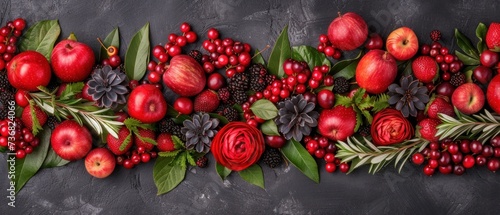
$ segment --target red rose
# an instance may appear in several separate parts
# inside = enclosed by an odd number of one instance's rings
[[[371,134],[374,144],[384,146],[404,142],[402,141],[406,140],[410,138],[414,135],[414,130],[410,122],[402,115],[400,111],[393,109],[384,109],[376,114],[373,119],[371,127]]]
[[[265,142],[262,133],[257,128],[242,122],[230,122],[221,129],[216,135],[212,141],[211,150],[216,161],[220,164],[234,171],[241,171],[255,164],[260,158],[265,148]]]

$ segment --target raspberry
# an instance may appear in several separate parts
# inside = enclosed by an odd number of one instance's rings
[[[435,42],[440,40],[441,38],[441,32],[438,30],[433,30],[432,32],[431,30],[430,36],[431,40]]]
[[[204,156],[201,157],[197,159],[199,160],[196,161],[196,165],[201,168],[205,168],[208,164],[208,158]]]
[[[222,102],[227,103],[230,99],[231,95],[228,89],[229,88],[222,88],[217,91],[219,98]]]
[[[455,73],[451,76],[450,83],[451,84],[456,87],[457,87],[465,83],[466,82],[466,78],[464,74],[459,72]]]

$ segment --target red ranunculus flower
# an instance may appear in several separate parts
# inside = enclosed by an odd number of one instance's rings
[[[242,122],[230,122],[221,129],[216,135],[212,141],[211,150],[216,161],[220,164],[234,171],[240,171],[245,169],[256,163],[260,158],[265,148],[265,142],[262,133],[257,128]]]
[[[410,138],[414,135],[414,129],[409,121],[402,115],[400,111],[393,109],[389,108],[381,111],[376,114],[373,119],[371,127],[371,135],[374,143],[381,146],[390,145],[402,142]]]

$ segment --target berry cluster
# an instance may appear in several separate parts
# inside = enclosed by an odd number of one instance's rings
[[[226,67],[226,77],[231,78],[237,73],[243,73],[250,64],[252,58],[250,54],[251,46],[247,43],[243,43],[239,41],[235,41],[231,38],[227,38],[221,39],[218,30],[214,28],[208,29],[207,36],[209,38],[203,41],[202,46],[210,54],[203,54],[201,60],[203,68],[206,73],[211,73],[215,71],[215,69],[220,69]]]
[[[462,175],[466,170],[476,165],[479,166],[486,166],[490,171],[494,172],[500,169],[500,135],[491,139],[490,142],[483,145],[480,141],[474,140],[454,140],[446,139],[440,142],[432,142],[421,152],[413,154],[412,159],[413,163],[419,165],[427,161],[427,162],[423,170],[424,174],[430,176],[434,174],[437,168],[441,174],[449,174],[453,173],[457,175]]]
[[[109,65],[114,69],[121,65],[122,61],[118,53],[119,52],[118,48],[114,46],[110,46],[106,47],[99,38],[98,40],[99,42],[104,49],[106,49],[108,58],[103,59],[101,62],[101,64],[102,66]]]
[[[311,137],[304,137],[304,141],[306,144],[306,149],[310,154],[319,159],[324,159],[326,163],[325,168],[327,172],[332,173],[336,171],[337,165],[341,172],[346,173],[349,171],[349,164],[341,161],[340,159],[335,157],[335,155],[337,148],[334,142],[329,140],[325,137],[321,136],[317,136],[313,138]]]
[[[1,54],[0,63],[0,70],[2,70],[6,67],[6,63],[7,63],[14,57],[17,50],[16,44],[19,38],[22,34],[22,32],[26,26],[25,20],[21,18],[18,18],[14,20],[7,22],[6,25],[0,28],[0,56]]]
[[[139,146],[123,155],[116,156],[116,162],[118,165],[122,165],[123,167],[127,169],[131,169],[140,164],[141,163],[148,163],[151,159],[155,159],[157,156],[157,152],[153,151],[147,152],[144,146]]]
[[[36,147],[41,143],[37,136],[36,138],[33,134],[28,128],[23,126],[20,118],[16,118],[12,121],[9,119],[5,119],[0,121],[0,147],[8,147],[10,151],[15,152],[17,159],[23,159],[27,154],[31,154]],[[9,146],[9,142],[13,140],[13,144]]]
[[[341,50],[337,49],[333,46],[329,40],[327,35],[325,34],[321,34],[319,37],[319,43],[317,47],[317,50],[320,52],[325,54],[326,56],[331,57],[337,60],[341,58],[342,55]]]

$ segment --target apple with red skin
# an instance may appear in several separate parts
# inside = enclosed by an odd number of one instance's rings
[[[265,135],[265,143],[269,146],[273,148],[279,148],[283,147],[286,143],[286,139],[282,136],[278,135]]]
[[[129,99],[127,104],[128,110],[129,115],[134,118],[144,123],[152,123],[160,121],[165,115],[167,111],[167,104],[163,95],[161,91],[153,85],[148,84],[144,84],[135,88],[130,94]]]
[[[332,21],[329,26],[327,35],[329,39],[333,46],[341,50],[350,51],[348,50],[353,50],[361,46],[366,40],[368,36],[368,27],[366,23],[362,17],[355,13],[349,12],[342,15],[339,12],[339,16]]]
[[[397,75],[397,65],[396,61],[393,56],[389,53],[381,50],[371,50],[363,56],[359,62],[356,68],[356,72],[355,77],[357,82],[360,87],[366,89],[366,92],[374,94],[378,94],[383,92],[387,90],[388,86],[393,83]]]
[[[318,129],[320,134],[326,137],[331,140],[336,141],[345,141],[348,137],[353,135],[356,124],[356,113],[352,107],[345,107],[341,105],[338,105],[331,109],[324,109],[320,114],[318,121]]]
[[[51,55],[51,64],[55,75],[64,82],[77,82],[85,80],[90,74],[95,63],[95,56],[93,51],[91,47],[83,43],[75,41],[76,40],[67,39],[59,42],[54,48]]]
[[[225,78],[219,73],[211,73],[207,80],[207,87],[212,90],[216,91],[225,86]]]
[[[401,27],[391,32],[387,38],[386,45],[386,50],[394,56],[397,60],[402,61],[407,60],[413,57],[418,51],[419,46],[418,43],[418,39],[414,31],[407,27]]]
[[[60,123],[53,131],[51,137],[51,145],[55,153],[62,158],[69,161],[75,161],[84,158],[91,149],[92,147],[92,138],[91,134],[87,128],[79,124],[75,121],[71,120],[67,120]]]
[[[482,84],[487,84],[491,79],[493,74],[492,70],[488,67],[480,65],[473,70],[473,76],[476,80]]]
[[[473,83],[465,83],[456,88],[451,97],[452,103],[459,111],[463,113],[468,115],[476,113],[482,109],[484,105],[485,101],[485,97],[484,93],[479,86]]]
[[[46,58],[41,54],[35,51],[25,51],[15,56],[7,65],[7,73],[8,79],[11,85],[17,89],[28,91],[38,91],[38,86],[46,86],[49,84],[51,77],[51,70],[50,65]]]
[[[193,102],[190,98],[184,97],[178,97],[174,102],[173,106],[175,110],[181,114],[188,115],[189,115],[193,112],[193,108],[194,108]]]
[[[193,58],[187,55],[176,55],[171,59],[170,64],[168,68],[163,74],[163,82],[175,93],[181,96],[186,97],[194,96],[198,94],[205,88],[206,82],[206,78],[205,73],[203,69],[197,61]]]
[[[489,105],[496,113],[500,113],[500,74],[498,75],[497,75],[490,81],[488,86],[487,88],[486,97]]]
[[[116,160],[114,155],[109,149],[103,148],[95,148],[88,153],[85,159],[85,166],[88,173],[93,176],[97,178],[105,178],[109,176],[113,172],[116,165]]]

